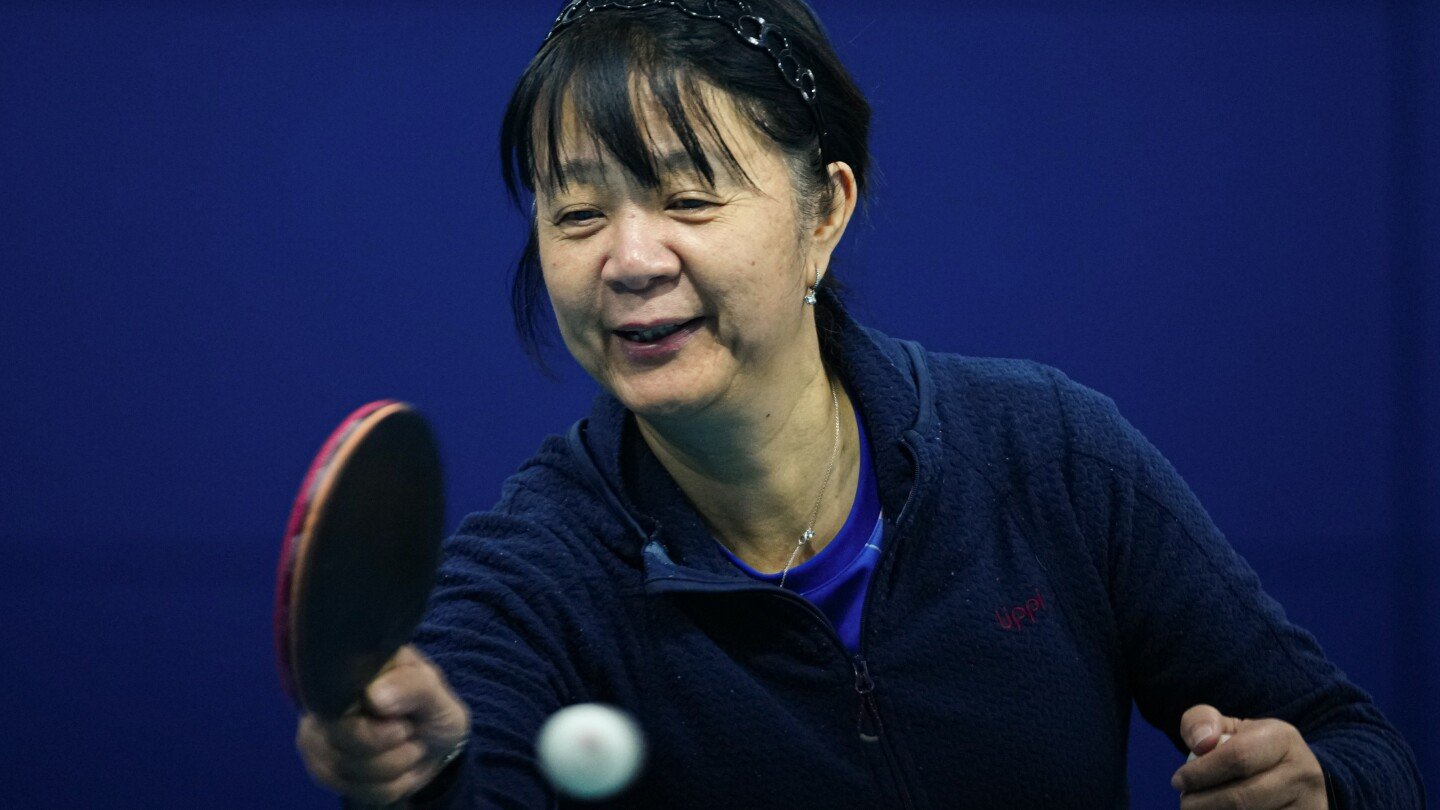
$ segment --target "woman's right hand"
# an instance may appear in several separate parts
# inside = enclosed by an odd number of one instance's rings
[[[295,743],[315,781],[359,802],[375,804],[395,803],[413,794],[432,781],[468,739],[470,720],[468,708],[450,689],[442,673],[413,646],[403,647],[369,686],[359,702],[338,719],[326,720],[307,713],[300,720]]]

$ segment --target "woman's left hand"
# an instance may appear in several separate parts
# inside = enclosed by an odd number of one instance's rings
[[[1181,792],[1181,810],[1209,810],[1213,808],[1298,808],[1302,810],[1327,810],[1328,805],[1324,777],[1320,764],[1299,732],[1293,725],[1276,719],[1242,719],[1224,716],[1214,707],[1202,704],[1189,709],[1181,719],[1181,737],[1197,756],[1180,768],[1172,778],[1172,786]],[[1221,734],[1229,736],[1221,746]]]

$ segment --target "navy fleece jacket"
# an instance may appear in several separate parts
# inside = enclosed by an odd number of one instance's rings
[[[800,597],[743,575],[721,552],[677,486],[645,446],[623,406],[605,394],[566,437],[552,437],[507,483],[494,510],[469,517],[448,544],[429,614],[416,639],[473,711],[473,738],[466,756],[430,792],[432,806],[548,807],[560,802],[538,776],[532,753],[536,731],[550,713],[573,702],[604,701],[633,711],[648,737],[650,758],[642,777],[613,807],[868,807],[1103,808],[1128,806],[1125,759],[1131,701],[1183,750],[1177,723],[1187,707],[1206,702],[1233,716],[1282,718],[1298,727],[1332,779],[1340,807],[1396,810],[1424,806],[1413,754],[1368,698],[1325,659],[1313,637],[1288,622],[1167,461],[1118,414],[1111,401],[1038,364],[937,354],[860,327],[830,300],[838,325],[825,336],[827,360],[844,380],[867,426],[884,510],[886,543],[866,604],[859,656],[849,655],[822,614]]]

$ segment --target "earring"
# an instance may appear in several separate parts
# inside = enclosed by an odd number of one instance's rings
[[[805,304],[813,306],[817,304],[817,292],[821,280],[820,269],[817,265],[815,269],[816,279],[814,285],[808,289],[803,299]]]

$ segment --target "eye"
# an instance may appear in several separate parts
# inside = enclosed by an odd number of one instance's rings
[[[685,197],[673,200],[669,205],[670,209],[685,213],[700,212],[717,206],[717,203],[707,199],[692,197]]]
[[[575,226],[588,224],[602,216],[599,211],[592,209],[575,209],[563,213],[556,219],[555,223],[561,226],[570,225]]]

